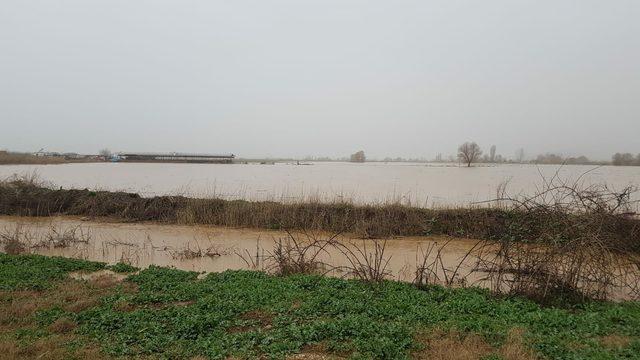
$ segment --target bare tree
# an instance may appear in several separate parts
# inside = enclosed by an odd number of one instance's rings
[[[491,163],[495,162],[496,156],[496,145],[492,145],[490,149],[490,155],[489,159]]]
[[[547,153],[546,154],[542,154],[538,155],[535,162],[538,164],[562,164],[566,163],[566,158],[559,154]]]
[[[634,165],[635,161],[633,154],[629,153],[616,153],[612,158],[612,164],[618,166],[629,166]]]
[[[358,162],[362,163],[366,161],[366,157],[364,151],[358,151],[350,156],[350,161],[353,162]]]
[[[470,167],[472,163],[476,161],[482,154],[481,148],[474,142],[466,142],[458,147],[458,158],[462,161],[467,164],[467,167]]]
[[[111,158],[112,154],[112,153],[109,149],[105,148],[99,151],[99,155],[107,159]]]

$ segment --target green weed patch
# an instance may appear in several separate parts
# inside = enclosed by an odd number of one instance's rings
[[[309,275],[278,277],[251,271],[229,271],[209,274],[200,280],[197,273],[158,267],[151,267],[131,276],[92,306],[78,312],[62,311],[58,306],[40,310],[34,316],[34,323],[44,330],[66,322],[75,324],[71,333],[99,344],[103,355],[113,357],[187,358],[198,356],[214,359],[239,358],[262,358],[283,359],[292,354],[320,349],[324,353],[352,359],[408,359],[434,345],[420,339],[436,333],[455,333],[459,338],[478,337],[490,352],[483,358],[500,359],[514,329],[521,329],[521,339],[525,347],[538,357],[552,359],[640,359],[640,303],[587,303],[568,308],[544,307],[523,298],[498,298],[481,289],[448,289],[436,286],[418,289],[407,283],[389,282],[373,285],[357,281]],[[102,269],[103,264],[56,258],[0,255],[0,272],[3,277],[3,289],[29,289],[52,288],[69,271]],[[23,273],[33,274],[38,281],[28,282]]]
[[[0,290],[41,290],[53,286],[56,282],[67,278],[68,273],[76,271],[96,271],[104,268],[106,264],[81,260],[58,257],[48,257],[37,255],[8,255],[0,252]]]

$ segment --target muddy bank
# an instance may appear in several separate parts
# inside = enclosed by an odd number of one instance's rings
[[[166,196],[147,198],[132,193],[80,190],[57,190],[22,181],[0,182],[0,214],[19,216],[45,216],[68,215],[95,217],[109,217],[127,222],[155,221],[177,224],[191,224],[268,229],[296,229],[300,230],[350,233],[359,238],[373,238],[401,236],[421,236],[442,235],[478,239],[520,241],[564,241],[584,237],[596,232],[610,244],[623,251],[640,251],[640,220],[615,214],[599,213],[571,214],[560,211],[524,211],[502,208],[425,209],[394,204],[361,206],[348,203],[327,203],[315,202],[299,203],[255,202],[239,200],[205,199],[195,199],[176,196]]]

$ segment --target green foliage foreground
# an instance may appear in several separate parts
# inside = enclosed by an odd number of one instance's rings
[[[42,290],[53,286],[55,282],[65,279],[69,272],[80,271],[95,271],[103,269],[106,265],[102,263],[58,257],[48,257],[36,255],[17,255],[17,256],[0,253],[0,290]]]
[[[143,355],[162,358],[186,358],[198,355],[216,359],[233,356],[241,358],[283,358],[288,354],[299,352],[311,345],[321,344],[325,352],[361,359],[404,359],[423,346],[415,338],[434,329],[454,330],[463,335],[478,334],[490,345],[499,348],[511,329],[524,329],[524,340],[539,356],[554,359],[601,359],[640,358],[640,303],[592,303],[566,308],[545,308],[523,298],[497,298],[481,289],[448,289],[436,286],[420,290],[407,283],[387,282],[374,286],[363,282],[308,275],[277,277],[250,271],[231,271],[209,274],[201,280],[196,273],[156,267],[151,267],[129,277],[126,281],[136,284],[136,291],[125,291],[124,286],[118,287],[95,306],[77,313],[68,313],[55,308],[37,313],[39,323],[44,327],[63,317],[71,319],[78,325],[74,333],[99,341],[105,354],[125,357]],[[47,287],[63,279],[59,273],[82,269],[95,270],[105,265],[75,260],[34,256],[12,256],[0,254],[0,288],[4,290]],[[608,348],[599,340],[608,334],[629,338],[628,344]],[[25,281],[31,276],[38,280]]]

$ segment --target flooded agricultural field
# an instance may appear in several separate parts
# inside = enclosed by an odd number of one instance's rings
[[[144,196],[171,195],[184,195],[192,197],[217,197],[225,199],[268,200],[286,202],[312,200],[327,201],[349,201],[360,203],[399,202],[421,207],[462,206],[495,198],[498,187],[507,182],[509,194],[533,194],[545,179],[556,175],[569,182],[579,180],[583,185],[596,184],[606,184],[615,190],[631,185],[640,185],[640,167],[528,165],[477,165],[471,168],[460,167],[455,164],[394,163],[371,162],[362,164],[327,162],[318,162],[307,165],[280,163],[272,165],[248,164],[169,164],[147,163],[95,163],[79,164],[0,166],[0,178],[36,172],[42,179],[62,188],[72,188],[106,190],[120,190],[139,193]]]

